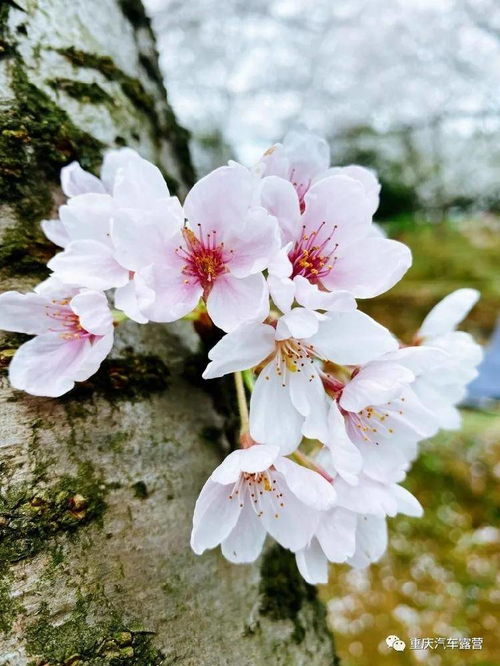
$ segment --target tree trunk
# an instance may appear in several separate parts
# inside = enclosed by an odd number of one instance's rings
[[[189,379],[199,373],[195,337],[187,324],[141,326],[129,322],[119,327],[115,350],[96,376],[60,400],[38,399],[10,389],[4,369],[23,336],[2,335],[0,349],[1,376],[0,471],[0,664],[229,664],[335,664],[331,640],[314,590],[300,581],[291,555],[272,546],[254,566],[235,566],[226,562],[216,550],[196,558],[188,546],[193,503],[204,481],[227,450],[225,421],[202,384]],[[39,233],[39,221],[54,214],[62,198],[57,186],[60,167],[74,159],[95,171],[106,146],[131,145],[162,168],[171,188],[182,196],[193,179],[185,131],[178,126],[166,99],[150,27],[139,0],[3,0],[0,4],[0,203],[0,289],[29,289],[46,276],[46,262],[56,249]]]

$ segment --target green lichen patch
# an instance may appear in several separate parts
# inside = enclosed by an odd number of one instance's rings
[[[95,82],[89,83],[60,77],[51,79],[47,81],[48,85],[56,91],[63,91],[71,97],[85,104],[101,104],[106,103],[114,105],[114,100],[100,85]]]
[[[85,382],[78,383],[72,391],[61,399],[67,403],[77,400],[85,399],[95,392],[104,394],[110,400],[127,399],[146,396],[152,393],[164,391],[168,388],[170,371],[166,365],[159,357],[152,355],[142,355],[134,353],[132,348],[126,348],[121,357],[107,359],[102,363],[98,372]]]
[[[65,623],[55,625],[51,623],[50,612],[46,603],[41,605],[37,614],[37,620],[28,628],[26,636],[26,646],[28,653],[33,656],[32,666],[58,666],[159,666],[165,658],[160,651],[153,646],[154,632],[129,627],[116,613],[111,612],[111,617],[95,625],[88,620],[95,600],[90,596],[78,600],[70,617]]]
[[[19,222],[5,231],[0,250],[0,267],[15,274],[24,273],[43,277],[47,275],[46,262],[54,252],[54,247],[43,235],[39,227],[39,221],[50,215],[53,204],[51,186],[58,184],[60,168],[76,158],[86,168],[95,169],[100,162],[102,145],[99,141],[73,124],[66,112],[61,109],[42,91],[28,80],[18,53],[10,64],[11,80],[14,97],[13,103],[0,114],[0,200],[13,206]]]
[[[117,66],[111,57],[87,52],[72,47],[57,49],[57,52],[78,67],[84,67],[98,71],[109,80],[117,82],[125,95],[137,109],[147,116],[151,124],[155,141],[163,135],[169,141],[178,159],[180,171],[183,179],[187,185],[192,185],[195,180],[195,175],[191,160],[189,149],[189,132],[178,124],[172,109],[168,105],[163,113],[159,112],[154,99],[145,89],[139,80],[127,74]],[[144,55],[141,62],[150,77],[157,82],[163,94],[166,94],[158,71],[151,63],[144,65],[147,59]],[[175,194],[175,179],[166,175],[167,182]],[[129,6],[136,5],[136,2],[128,2]]]
[[[0,578],[0,634],[7,634],[11,629],[15,617],[21,610],[21,605],[10,595],[10,584],[8,575],[2,575]]]
[[[132,77],[127,74],[117,66],[112,58],[108,56],[103,56],[79,50],[73,47],[57,49],[57,52],[68,60],[74,65],[78,67],[85,67],[98,71],[111,81],[116,81],[120,86],[123,92],[137,109],[147,115],[152,123],[155,130],[160,130],[160,120],[156,112],[156,106],[154,98],[148,94],[139,80]]]
[[[34,555],[46,547],[48,538],[60,532],[72,532],[89,523],[101,519],[106,506],[104,499],[107,487],[96,477],[91,464],[85,464],[80,467],[78,476],[64,476],[54,485],[34,487],[27,484],[22,484],[0,494],[0,564],[15,562]]]
[[[299,614],[305,604],[313,608],[313,625],[319,635],[326,633],[325,611],[322,604],[317,598],[316,589],[305,582],[298,571],[293,553],[284,549],[278,544],[266,551],[262,559],[260,590],[261,600],[259,609],[261,614],[273,620],[291,620],[294,626],[293,639],[298,643],[302,642],[306,629],[303,625]]]

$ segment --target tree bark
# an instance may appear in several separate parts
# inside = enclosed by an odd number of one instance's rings
[[[129,322],[119,327],[115,349],[96,376],[59,400],[33,398],[9,388],[5,368],[23,336],[3,335],[0,341],[1,386],[0,459],[0,664],[175,664],[336,664],[323,612],[313,589],[301,582],[290,554],[271,546],[254,566],[232,566],[216,550],[197,558],[188,548],[192,508],[202,484],[227,450],[224,417],[215,409],[213,396],[190,378],[198,373],[197,341],[188,324],[140,326]],[[84,167],[97,170],[105,147],[130,145],[161,167],[172,189],[182,196],[193,180],[185,130],[178,126],[166,99],[149,22],[138,0],[4,0],[0,5],[0,289],[29,289],[46,276],[45,263],[56,249],[39,232],[40,219],[54,215],[62,197],[57,185],[60,167],[76,158]]]

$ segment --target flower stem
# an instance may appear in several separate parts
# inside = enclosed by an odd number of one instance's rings
[[[127,315],[123,312],[120,310],[113,309],[112,312],[113,322],[114,326],[118,326],[121,323],[129,319]]]
[[[330,483],[333,483],[334,479],[320,466],[315,463],[306,455],[302,451],[297,450],[292,453],[290,457],[294,459],[298,463],[318,473]]]
[[[240,434],[245,435],[249,430],[249,415],[242,373],[238,371],[234,373],[234,376],[237,398],[241,427]]]
[[[244,370],[242,373],[244,383],[250,394],[253,390],[255,382],[253,372],[252,370]]]

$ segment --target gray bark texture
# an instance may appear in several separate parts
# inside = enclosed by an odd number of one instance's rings
[[[228,449],[232,407],[227,386],[212,383],[208,390],[197,378],[202,366],[196,337],[187,323],[169,326],[124,324],[118,327],[116,347],[97,375],[61,399],[38,399],[10,389],[5,368],[23,336],[0,334],[0,476],[0,665],[17,666],[28,664],[106,664],[257,665],[261,664],[324,665],[337,663],[323,611],[313,590],[299,579],[292,556],[271,544],[255,565],[232,566],[216,550],[197,558],[189,548],[191,517],[197,494],[208,475]],[[161,167],[172,189],[182,197],[193,180],[185,130],[178,126],[166,99],[149,22],[138,0],[1,0],[0,17],[0,289],[28,290],[47,275],[45,263],[56,250],[40,233],[39,220],[55,215],[62,198],[57,184],[60,167],[74,159],[96,172],[105,148],[129,144]]]

